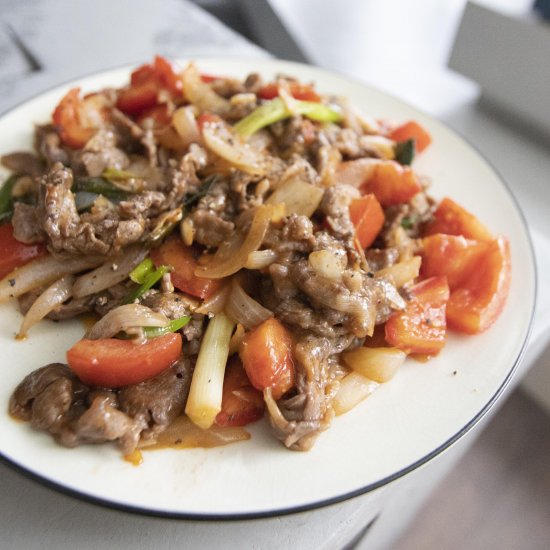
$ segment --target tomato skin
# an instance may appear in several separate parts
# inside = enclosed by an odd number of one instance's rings
[[[161,90],[168,90],[173,97],[177,98],[181,97],[182,85],[179,75],[175,71],[171,63],[163,57],[157,55],[152,64],[146,64],[139,67],[131,73],[130,86],[118,90],[118,96],[116,104],[117,108],[126,114],[134,116],[154,107],[158,104],[158,97]]]
[[[295,373],[292,349],[292,338],[290,333],[281,322],[274,318],[269,318],[244,336],[239,349],[239,354],[248,377],[253,387],[262,391],[267,388],[271,388],[273,397],[276,400],[294,386]]]
[[[168,106],[165,104],[158,104],[160,105],[155,105],[143,111],[142,110],[136,120],[137,124],[141,124],[147,119],[152,119],[153,123],[155,129],[159,129],[168,126],[171,122],[171,116],[169,112]]]
[[[395,129],[389,134],[389,138],[397,142],[402,142],[411,139],[415,140],[416,151],[420,153],[424,150],[431,144],[432,140],[430,135],[420,124],[415,121],[408,121]]]
[[[216,424],[223,427],[230,427],[243,426],[256,421],[263,417],[265,407],[262,394],[259,390],[253,388],[248,378],[241,362],[236,355],[230,359],[226,368],[224,379],[222,403],[222,407],[215,420]]]
[[[139,84],[119,90],[116,106],[119,110],[129,115],[136,115],[147,109],[153,108],[157,103],[158,94],[159,88],[157,83],[153,81],[146,81]]]
[[[483,255],[487,252],[488,244],[468,239],[462,236],[435,234],[422,239],[422,261],[420,274],[423,279],[435,276],[446,276],[451,291],[458,287],[477,269],[477,265]]]
[[[430,235],[440,233],[452,235],[461,235],[466,238],[484,242],[490,242],[494,238],[490,231],[471,213],[448,197],[446,197],[440,203],[434,213],[434,220],[426,227],[425,234]]]
[[[352,200],[349,208],[350,212],[350,217],[356,229],[356,236],[362,248],[366,250],[374,241],[382,228],[385,219],[383,210],[375,195],[371,193],[360,198]]]
[[[362,194],[373,193],[382,207],[392,206],[407,202],[422,189],[417,177],[410,167],[401,165],[394,161],[389,161],[378,164],[375,168],[373,174],[361,187]]]
[[[32,244],[30,245],[22,243],[16,240],[13,233],[13,227],[11,223],[0,225],[0,280],[16,268],[21,266],[47,253],[45,244]]]
[[[487,249],[476,262],[475,267],[466,279],[452,291],[447,308],[447,318],[449,327],[455,330],[469,334],[476,334],[487,330],[496,320],[504,308],[509,292],[511,281],[511,257],[509,243],[505,237],[500,236],[487,245]]]
[[[295,99],[305,101],[318,102],[322,100],[310,85],[295,82],[289,83],[289,89],[291,94]],[[270,100],[279,96],[279,88],[277,83],[269,83],[261,88],[258,92],[258,96],[263,99]]]
[[[202,299],[207,299],[217,292],[223,284],[223,279],[212,279],[197,277],[195,274],[197,263],[195,256],[195,250],[191,247],[185,245],[177,235],[173,235],[166,239],[160,247],[151,249],[150,254],[155,266],[166,265],[172,266],[171,279],[174,286],[183,292]]]
[[[431,356],[438,354],[445,344],[446,328],[446,305],[449,298],[449,288],[445,277],[440,276],[427,279],[415,285],[411,290],[412,296],[405,309],[394,313],[385,324],[385,339],[389,344],[402,350],[408,354],[419,354]]]
[[[123,340],[110,338],[95,340],[82,339],[67,351],[67,361],[70,367],[83,382],[92,385],[113,388],[139,383],[152,378],[171,366],[181,356],[182,344],[181,333],[170,333],[160,337],[151,339],[142,344],[138,344],[130,340]]]

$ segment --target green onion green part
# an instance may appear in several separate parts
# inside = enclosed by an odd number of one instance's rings
[[[106,168],[102,173],[102,177],[111,180],[127,180],[138,177],[133,173],[128,171],[111,168]]]
[[[172,332],[176,332],[188,324],[191,319],[191,316],[185,316],[177,319],[173,320],[165,327],[144,327],[144,333],[147,338],[153,338],[165,335]]]
[[[13,211],[13,199],[12,194],[13,188],[20,176],[20,174],[13,174],[6,180],[0,188],[0,222],[4,221],[12,217]]]
[[[142,296],[146,292],[152,288],[162,277],[162,276],[170,271],[170,267],[163,265],[156,269],[157,270],[152,271],[145,276],[143,281],[138,288],[131,292],[127,299],[126,299],[125,303],[131,303]]]
[[[303,115],[310,119],[322,122],[340,122],[343,118],[341,113],[330,107],[322,103],[296,100],[294,111],[290,111],[284,101],[278,97],[260,106],[247,116],[234,125],[233,129],[244,138],[247,138],[262,128],[289,117],[294,113]]]
[[[416,146],[415,139],[413,138],[408,140],[401,142],[396,143],[395,148],[395,160],[403,165],[411,165],[414,159],[416,150]]]
[[[138,284],[143,284],[145,281],[147,276],[154,270],[154,266],[153,262],[151,258],[147,257],[130,272],[129,276],[132,281]]]

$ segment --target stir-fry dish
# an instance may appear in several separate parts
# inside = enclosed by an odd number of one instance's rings
[[[125,455],[154,445],[176,425],[218,436],[216,445],[244,437],[242,427],[266,416],[276,437],[289,449],[308,450],[336,416],[350,410],[395,374],[408,355],[430,358],[444,348],[448,329],[474,335],[489,328],[503,309],[510,283],[510,251],[506,237],[493,235],[478,219],[449,197],[437,202],[427,194],[428,179],[411,168],[415,157],[431,144],[431,135],[416,121],[376,120],[358,112],[342,97],[323,95],[312,85],[281,74],[268,81],[253,73],[243,80],[201,73],[193,63],[181,69],[159,56],[135,70],[124,87],[83,93],[73,88],[57,104],[49,124],[35,126],[34,151],[5,154],[1,161],[12,173],[0,189],[0,303],[16,298],[23,317],[17,339],[32,338],[41,319],[65,320],[85,316],[86,334],[66,352],[66,363],[40,365],[13,390],[8,413],[50,434],[64,446],[114,441]]]

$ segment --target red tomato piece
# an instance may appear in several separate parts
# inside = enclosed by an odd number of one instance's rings
[[[154,79],[155,71],[154,67],[150,64],[144,64],[136,69],[131,73],[130,82],[132,86],[138,85],[150,80]]]
[[[484,242],[490,242],[494,238],[490,231],[472,214],[464,208],[449,198],[444,198],[440,203],[434,213],[434,219],[426,228],[425,234],[430,235],[441,233],[452,235],[461,235],[466,238]]]
[[[163,241],[165,242],[158,248],[151,249],[151,257],[154,263],[157,267],[161,265],[168,265],[172,267],[171,278],[172,284],[180,290],[193,296],[203,299],[209,298],[219,290],[223,284],[223,279],[211,279],[198,277],[194,274],[197,266],[196,253],[194,248],[186,246],[176,234]]]
[[[182,349],[182,339],[180,333],[170,333],[160,337],[151,339],[142,344],[138,344],[130,340],[123,340],[111,338],[95,340],[82,339],[73,346],[67,353],[67,361],[70,367],[83,382],[97,386],[115,388],[142,382],[156,376],[169,367],[180,357]]]
[[[294,386],[295,373],[292,346],[292,338],[290,333],[281,322],[274,318],[270,318],[245,335],[240,345],[239,354],[248,377],[253,387],[262,391],[267,388],[271,388],[274,399],[278,399]]]
[[[402,142],[410,139],[414,139],[417,152],[421,152],[429,146],[432,140],[430,134],[418,123],[414,121],[409,121],[390,132],[389,138],[397,142]]]
[[[256,421],[263,417],[264,411],[264,405],[263,396],[261,392],[253,388],[238,357],[234,356],[228,363],[225,371],[222,402],[221,410],[216,417],[215,423],[222,427],[235,426],[243,426]]]
[[[139,115],[136,120],[137,124],[141,124],[147,119],[152,119],[154,126],[154,128],[158,129],[163,128],[167,126],[171,123],[171,116],[167,104],[159,104],[142,111]]]
[[[488,247],[487,243],[469,240],[462,236],[436,234],[423,238],[422,243],[422,252],[421,277],[426,278],[442,275],[446,276],[451,291],[457,287],[477,269],[477,264],[486,252]]]
[[[358,199],[354,199],[351,203],[349,208],[350,212],[350,217],[356,229],[356,236],[362,248],[365,249],[371,245],[382,228],[385,219],[383,210],[374,194],[368,194]]]
[[[421,190],[421,186],[416,175],[410,167],[406,166],[402,166],[398,163],[393,161],[389,161],[378,164],[375,168],[371,176],[361,187],[362,194],[369,193],[373,193],[376,197],[380,204],[384,207],[392,206],[407,202]]]
[[[155,75],[160,85],[168,90],[176,97],[181,96],[182,84],[180,76],[174,69],[173,65],[164,57],[157,55],[154,60],[154,69]]]
[[[80,96],[80,88],[73,88],[65,95],[57,106],[52,115],[53,123],[58,129],[62,141],[71,148],[82,148],[86,143],[94,134],[96,128],[87,124],[83,117],[85,106],[85,101]],[[91,98],[91,103],[96,103],[95,99]]]
[[[205,83],[212,83],[213,81],[222,79],[225,78],[220,76],[202,73],[201,76],[201,80]]]
[[[47,253],[46,248],[44,244],[35,244],[27,245],[16,240],[13,234],[13,227],[11,223],[0,225],[0,280],[16,268],[21,266]]]
[[[153,80],[147,80],[136,85],[119,90],[116,105],[119,110],[129,115],[135,115],[140,113],[147,109],[153,108],[157,105],[159,89],[158,83]]]
[[[298,83],[299,82],[292,82],[289,86],[291,95],[296,99],[304,101],[319,102],[321,98],[310,85]],[[257,95],[263,99],[270,100],[279,96],[279,88],[277,83],[269,83],[261,88]]]
[[[449,298],[449,288],[445,277],[433,277],[416,284],[411,290],[412,296],[405,309],[394,313],[385,324],[385,338],[389,344],[402,350],[409,354],[419,354],[431,356],[436,355],[444,347],[446,334],[446,305]]]
[[[450,328],[469,334],[474,334],[485,331],[494,323],[504,308],[509,292],[511,280],[511,257],[509,243],[505,237],[500,236],[486,245],[486,250],[476,262],[474,267],[466,279],[452,291],[447,307],[447,320]]]

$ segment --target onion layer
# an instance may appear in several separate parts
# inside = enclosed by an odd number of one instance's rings
[[[214,92],[210,85],[202,81],[201,75],[194,64],[190,63],[181,74],[181,79],[184,97],[190,102],[198,107],[202,111],[223,115],[227,113],[231,106],[230,102],[226,99]]]
[[[272,205],[260,205],[256,209],[249,231],[244,241],[238,250],[231,256],[221,261],[214,255],[207,265],[199,265],[195,271],[195,275],[199,277],[212,278],[222,278],[234,274],[246,265],[250,253],[259,249],[264,238],[272,217],[278,214],[278,209]]]
[[[113,309],[98,321],[85,335],[86,339],[94,340],[113,337],[120,332],[139,327],[166,327],[170,322],[166,316],[140,304],[126,304]]]
[[[26,293],[44,286],[68,274],[74,274],[97,266],[104,261],[104,258],[94,257],[82,257],[63,259],[59,259],[49,255],[37,259],[13,271],[0,281],[0,303],[4,302],[12,298],[18,297]]]
[[[73,289],[73,296],[76,298],[81,298],[101,291],[111,287],[121,282],[127,278],[129,274],[147,255],[147,250],[140,245],[134,245],[125,250],[123,253],[114,257],[96,269],[78,278],[75,283]]]
[[[228,316],[248,329],[252,329],[267,319],[273,316],[272,312],[264,307],[245,292],[238,281],[234,279],[232,283],[231,289],[225,305],[225,311]]]
[[[74,275],[68,275],[55,282],[44,291],[34,302],[24,318],[18,334],[18,338],[22,338],[26,337],[28,330],[70,298],[72,294],[72,287],[74,280]]]

